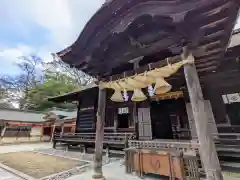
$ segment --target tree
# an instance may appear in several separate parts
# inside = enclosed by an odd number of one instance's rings
[[[7,101],[6,96],[7,98],[7,93],[5,89],[1,87],[0,88],[0,108],[13,108],[12,104],[11,103]]]
[[[18,104],[21,109],[43,109],[55,106],[60,107],[64,107],[68,108],[68,104],[54,104],[50,102],[46,101],[46,97],[55,96],[72,91],[76,89],[79,89],[83,86],[90,84],[94,79],[83,72],[79,71],[75,68],[71,68],[65,63],[55,56],[53,61],[48,63],[44,63],[42,59],[36,56],[24,56],[19,58],[20,61],[16,64],[19,68],[20,72],[17,76],[4,75],[0,75],[0,86],[6,93],[5,99],[19,103]],[[70,109],[72,106],[70,103]]]
[[[48,66],[47,70],[51,71],[56,73],[56,76],[64,74],[67,76],[72,78],[73,80],[74,78],[74,83],[76,83],[79,87],[88,85],[94,81],[94,78],[81,71],[76,69],[77,68],[72,68],[67,64],[62,61],[57,55],[53,54],[52,53],[53,59],[53,61],[46,63],[46,66]]]
[[[42,59],[36,56],[31,55],[33,56],[27,56],[19,57],[19,62],[15,64],[20,68],[20,72],[19,74],[15,76],[3,75],[0,76],[0,84],[2,88],[4,88],[8,95],[8,99],[19,102],[20,106],[20,108],[25,108],[26,100],[27,99],[28,99],[29,90],[33,87],[37,85],[37,83],[41,81],[41,76],[42,76],[39,69],[42,65]]]
[[[27,103],[28,109],[40,111],[44,111],[50,108],[54,107],[66,109],[75,109],[77,105],[70,103],[54,103],[47,100],[48,97],[52,97],[64,94],[70,92],[75,91],[73,90],[79,89],[79,86],[73,83],[70,83],[75,81],[76,80],[70,77],[69,77],[64,74],[59,74],[57,78],[54,73],[47,71],[46,73],[45,71],[44,79],[42,83],[39,83],[29,91],[28,96]]]

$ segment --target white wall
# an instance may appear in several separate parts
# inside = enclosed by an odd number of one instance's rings
[[[33,136],[41,136],[42,134],[42,127],[32,127],[30,135]]]

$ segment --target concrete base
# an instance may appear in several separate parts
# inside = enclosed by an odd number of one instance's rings
[[[105,177],[100,178],[96,178],[92,177],[92,180],[105,180]]]
[[[102,173],[94,172],[93,171],[92,178],[94,180],[105,180],[105,178]]]

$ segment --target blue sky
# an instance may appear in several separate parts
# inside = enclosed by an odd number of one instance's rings
[[[70,45],[75,41],[83,27],[89,19],[106,0],[0,0],[0,63],[1,61],[0,69],[0,73],[13,74],[17,74],[18,70],[13,64],[18,60],[17,57],[31,54],[35,54],[41,57],[43,60],[48,61],[52,59],[50,55],[51,52],[57,52]],[[240,28],[240,20],[237,26]]]
[[[43,60],[48,61],[52,59],[49,53],[59,51],[70,45],[76,40],[80,32],[86,23],[90,18],[104,2],[106,0],[28,0],[0,0],[0,63],[1,61],[0,69],[0,73],[11,74],[17,74],[19,69],[13,64],[18,61],[18,57],[26,55],[35,54],[41,57]]]

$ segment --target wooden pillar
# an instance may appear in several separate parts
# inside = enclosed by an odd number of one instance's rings
[[[212,134],[210,132],[208,128],[208,122],[207,115],[204,109],[204,101],[199,79],[195,65],[193,63],[191,64],[185,64],[184,67],[184,71],[187,85],[191,104],[192,106],[194,120],[195,124],[200,147],[200,152],[202,163],[204,167],[207,177],[208,180],[223,180],[223,176],[222,175],[219,161],[216,150],[215,144],[213,140]],[[183,57],[185,59],[191,55],[186,52],[187,49],[183,49],[185,50]]]
[[[64,122],[61,127],[61,131],[60,136],[62,137],[64,134]]]
[[[118,121],[117,112],[115,112],[114,115],[114,131],[116,134],[118,126]]]
[[[6,124],[2,130],[1,134],[1,138],[3,138],[4,135],[7,128],[7,126]]]
[[[74,130],[73,133],[77,133],[78,127],[77,128],[79,118],[80,112],[81,101],[79,99],[78,101],[77,110],[77,114],[75,122]]]
[[[52,128],[51,141],[52,143],[54,136],[54,134],[56,126],[54,123],[52,126]]]
[[[139,137],[139,129],[138,114],[138,110],[137,103],[135,102],[133,102],[133,113],[134,129],[137,140]],[[134,70],[138,69],[139,67],[139,63],[141,59],[136,59],[138,60],[134,61]]]
[[[104,177],[102,171],[102,162],[103,146],[104,134],[105,116],[106,98],[106,89],[103,89],[99,88],[98,102],[97,119],[96,132],[95,149],[94,166],[92,179],[104,179]]]

